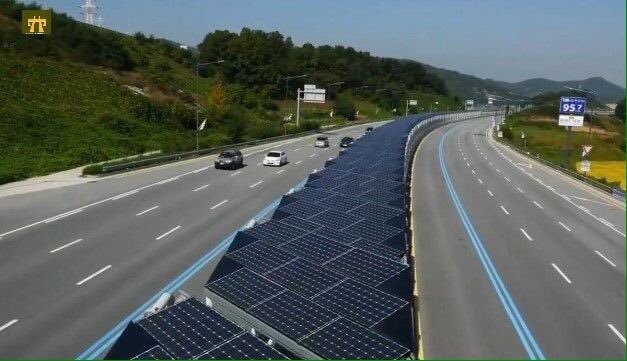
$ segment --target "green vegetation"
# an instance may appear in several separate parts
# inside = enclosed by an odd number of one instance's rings
[[[532,108],[510,116],[501,128],[506,141],[526,150],[531,154],[560,165],[564,165],[564,151],[567,133],[566,127],[557,125],[557,115],[558,103],[550,96],[547,101]],[[625,129],[622,123],[618,118],[611,116],[592,116],[592,131],[589,135],[589,122],[590,118],[587,114],[585,123],[583,127],[572,127],[570,154],[566,164],[567,169],[577,170],[577,162],[581,161],[582,145],[593,145],[589,160],[594,168],[595,164],[617,164],[610,161],[625,161]],[[619,184],[620,180],[609,181],[615,178],[616,171],[604,166],[608,173],[604,174],[597,171],[593,172],[593,177],[603,183],[613,186]],[[525,139],[520,136],[524,131]],[[624,171],[622,181],[624,185]]]
[[[390,117],[394,108],[403,115],[405,98],[418,99],[424,111],[428,109],[428,102],[439,101],[441,110],[459,107],[458,99],[449,98],[443,80],[426,72],[420,63],[402,60],[378,58],[351,48],[305,45],[297,47],[279,33],[245,29],[238,34],[219,30],[207,35],[196,54],[170,41],[138,33],[131,36],[77,22],[64,14],[53,13],[53,33],[49,36],[23,36],[20,27],[22,9],[38,7],[9,0],[0,0],[0,105],[0,184],[91,163],[157,150],[167,153],[195,148],[196,111],[198,106],[200,122],[206,119],[206,125],[200,136],[200,147],[205,148],[315,129],[323,125],[343,123],[348,119],[365,120]],[[295,101],[283,100],[285,92],[283,76],[308,73],[307,82],[321,86],[340,81],[345,83],[332,89],[332,99],[339,98],[339,110],[332,119],[329,114],[335,104],[302,104],[300,128],[295,125]],[[195,63],[224,59],[224,63],[202,67],[199,78],[195,76]],[[305,79],[294,79],[289,85],[291,99],[296,88],[303,85]],[[347,99],[356,111],[342,111],[342,99]],[[294,114],[288,122],[283,119],[290,114]],[[416,107],[409,112],[419,112],[421,107]]]

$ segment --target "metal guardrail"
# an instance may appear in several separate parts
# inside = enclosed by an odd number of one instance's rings
[[[615,187],[611,187],[564,167],[542,158],[537,155],[530,154],[517,146],[513,144],[510,144],[496,138],[495,139],[509,148],[524,156],[529,157],[553,169],[561,172],[607,193],[615,197],[624,201],[625,199],[625,192]]]
[[[369,122],[358,122],[337,126],[333,126],[326,128],[298,133],[244,142],[191,151],[177,153],[133,161],[110,165],[102,164],[102,173],[108,173],[126,170],[130,170],[151,165],[204,155],[217,153],[223,150],[236,147],[251,146],[265,144],[283,140],[301,137],[323,132],[329,130],[341,129],[346,127],[383,121],[386,120],[377,120]]]

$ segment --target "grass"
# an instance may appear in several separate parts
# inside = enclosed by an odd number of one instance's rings
[[[623,124],[617,119],[612,117],[594,117],[593,124],[600,126],[593,127],[593,131],[589,136],[586,123],[585,131],[581,128],[571,132],[571,145],[568,159],[565,158],[565,147],[567,135],[567,128],[558,125],[556,120],[545,113],[552,110],[545,107],[540,109],[534,109],[515,114],[508,118],[504,127],[504,135],[510,130],[512,136],[505,140],[525,150],[525,141],[526,139],[526,151],[557,164],[564,165],[569,169],[576,171],[582,158],[582,145],[593,145],[589,158],[592,163],[592,172],[591,176],[604,183],[611,185],[615,182],[620,182],[624,188],[625,182],[625,132]],[[521,137],[524,131],[525,139]]]

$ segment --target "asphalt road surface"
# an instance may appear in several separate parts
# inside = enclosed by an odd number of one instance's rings
[[[491,120],[480,119],[440,128],[429,135],[421,145],[415,159],[412,183],[412,212],[417,261],[423,355],[427,358],[550,358],[625,359],[625,207],[623,203],[528,159],[497,143],[487,132]]]
[[[362,136],[366,125],[329,132],[331,148],[313,148],[314,136],[284,141],[277,145],[266,145],[243,151],[246,166],[236,171],[214,170],[213,165],[214,156],[201,158],[123,174],[97,182],[7,197],[0,200],[0,358],[74,358],[103,337],[110,330],[173,281],[186,292],[202,298],[202,287],[219,258],[221,249],[211,253],[223,240],[316,169],[321,169],[326,160],[338,154],[338,143],[341,136]],[[281,167],[265,167],[260,164],[268,149],[281,149],[287,153],[289,164]],[[190,273],[182,273],[202,257],[208,263]]]

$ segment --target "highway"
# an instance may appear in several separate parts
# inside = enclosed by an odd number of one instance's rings
[[[420,146],[414,162],[412,182],[412,217],[414,242],[416,246],[422,353],[425,358],[552,358],[625,359],[625,207],[623,203],[528,159],[495,141],[488,131],[491,121],[485,118],[442,127],[431,133]]]
[[[166,286],[181,287],[182,291],[203,299],[201,290],[223,249],[223,240],[316,169],[321,169],[327,159],[337,156],[339,138],[347,135],[355,137],[364,134],[365,124],[328,133],[332,147],[323,149],[313,147],[314,135],[243,150],[246,166],[236,171],[216,170],[212,166],[215,155],[117,175],[97,182],[0,198],[0,352],[0,358],[75,358],[102,337]],[[289,163],[282,167],[265,167],[260,164],[268,149],[280,149],[287,152]],[[189,268],[202,258],[204,263],[194,269]]]

